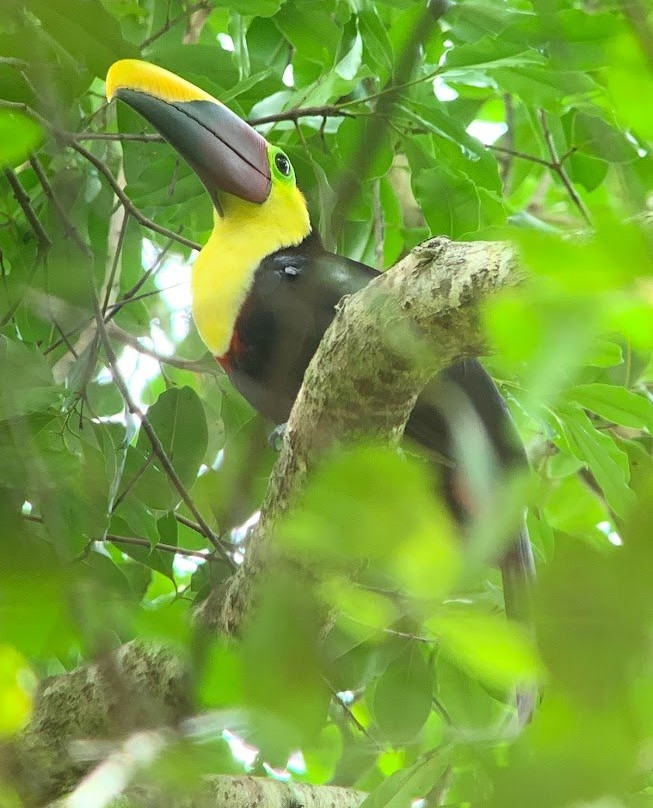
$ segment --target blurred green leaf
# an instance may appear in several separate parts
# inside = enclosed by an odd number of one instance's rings
[[[390,449],[377,447],[359,446],[339,453],[324,462],[314,474],[298,508],[279,529],[279,538],[288,549],[310,559],[313,564],[335,565],[335,570],[358,564],[361,558],[385,559],[387,564],[399,570],[411,584],[420,584],[420,569],[430,582],[429,595],[434,596],[448,587],[457,574],[457,560],[448,516],[434,502],[428,480],[422,468]],[[423,552],[415,555],[417,569],[411,566],[411,542]]]
[[[373,704],[374,714],[382,734],[395,742],[405,742],[410,740],[420,731],[426,720],[431,709],[433,693],[433,683],[430,669],[424,659],[420,648],[415,644],[388,667],[376,685]]]
[[[536,679],[542,674],[542,667],[532,641],[523,628],[500,617],[488,615],[465,613],[456,614],[452,612],[439,614],[430,619],[427,624],[430,629],[439,640],[443,651],[481,680],[494,687],[507,688]]]
[[[17,165],[26,159],[42,140],[43,134],[41,127],[33,120],[23,113],[0,109],[0,168]]]
[[[0,737],[5,737],[14,734],[24,726],[31,715],[34,685],[33,676],[24,657],[12,647],[8,645],[0,645]]]
[[[298,577],[290,578],[282,573],[265,583],[259,597],[258,605],[245,631],[242,644],[243,686],[252,715],[252,721],[257,730],[257,742],[275,763],[285,762],[290,751],[306,740],[310,741],[317,737],[325,718],[330,696],[322,675],[318,639],[319,627],[318,616],[310,591]],[[294,697],[301,692],[301,698]]]
[[[450,751],[446,746],[425,755],[413,765],[403,769],[390,776],[361,803],[361,808],[409,808],[415,800],[423,798],[438,784],[443,785],[450,758]]]
[[[626,134],[617,130],[600,117],[578,113],[574,119],[574,142],[579,150],[608,161],[617,163],[631,161],[637,158],[637,148],[635,143],[627,138]]]

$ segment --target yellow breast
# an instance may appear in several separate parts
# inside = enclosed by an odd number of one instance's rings
[[[211,352],[218,357],[224,355],[228,350],[237,317],[253,283],[255,270],[263,259],[280,248],[299,244],[309,233],[311,228],[305,201],[300,191],[295,188],[278,188],[273,184],[270,195],[264,204],[258,205],[225,195],[223,216],[216,215],[212,234],[196,260],[192,271],[193,316],[200,335]]]

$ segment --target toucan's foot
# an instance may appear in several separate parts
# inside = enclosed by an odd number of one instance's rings
[[[287,423],[283,423],[275,427],[270,434],[268,440],[269,445],[275,452],[280,452],[282,447],[284,437],[286,431]]]

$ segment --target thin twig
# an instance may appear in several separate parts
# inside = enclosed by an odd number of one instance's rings
[[[77,229],[72,222],[54,191],[37,156],[33,153],[29,159],[31,165],[39,181],[46,196],[52,204],[64,227],[65,231],[78,248],[89,258],[94,255],[90,247],[81,237]]]
[[[46,250],[51,246],[52,242],[33,210],[30,198],[25,191],[14,171],[10,168],[6,168],[4,172],[14,195],[37,239],[39,250]]]
[[[196,505],[177,473],[167,453],[154,429],[146,416],[134,400],[129,389],[118,368],[117,359],[110,340],[100,307],[92,277],[87,273],[92,303],[98,330],[104,349],[111,374],[125,402],[130,413],[137,416],[141,423],[141,427],[147,436],[154,452],[170,481],[200,526],[204,535],[215,547],[216,551],[231,568],[235,569],[235,564],[222,545],[220,538],[213,532]]]
[[[129,222],[129,212],[125,211],[120,227],[109,274],[106,283],[104,299],[102,305],[102,313],[105,318],[110,302],[112,290],[116,277],[118,265],[121,260],[122,254],[122,250],[127,229]]]
[[[648,23],[646,6],[638,0],[622,0],[621,5],[624,14],[627,18],[645,56],[651,69],[653,70],[653,31]]]
[[[443,72],[443,68],[440,67],[430,73],[411,80],[397,83],[388,83],[388,85],[375,93],[359,98],[352,99],[342,102],[337,105],[340,110],[356,105],[378,99],[393,93],[401,94],[404,90],[427,81],[432,80]],[[433,22],[429,14],[426,19],[427,30],[430,30],[430,26]],[[422,29],[424,33],[422,40],[426,38],[427,32]],[[405,48],[403,56],[411,47]],[[399,74],[399,67],[395,73]]]
[[[103,538],[97,541],[110,542],[117,544],[122,544],[138,546],[147,548],[151,550],[160,550],[185,556],[200,558],[207,561],[216,561],[215,557],[213,553],[209,553],[205,551],[178,547],[164,543],[153,544],[147,539],[136,537],[128,537],[111,534],[107,534]]]
[[[50,317],[55,328],[60,335],[60,339],[57,344],[64,343],[69,351],[73,356],[74,360],[78,358],[77,350],[69,340],[69,336],[73,333],[66,334],[57,320],[56,317]],[[44,355],[50,351],[50,347],[44,351]]]
[[[166,291],[188,285],[184,282],[177,282],[179,283],[172,284],[160,289],[156,289],[145,292],[139,295],[135,295],[127,299],[122,299],[114,303],[109,305],[108,310],[110,313],[105,319],[106,323],[114,316],[111,314],[117,308],[121,308],[132,303],[140,301],[160,294]]]
[[[113,323],[108,327],[108,332],[122,343],[131,347],[135,350],[144,355],[151,357],[161,363],[183,370],[189,371],[195,373],[206,373],[214,375],[222,375],[222,371],[216,362],[209,363],[204,360],[187,360],[162,354],[142,344],[137,337],[122,329]]]
[[[531,162],[541,165],[555,171],[556,167],[555,164],[550,161],[543,158],[516,150],[512,148],[490,144],[485,144],[485,148],[492,151],[512,156]]]
[[[357,730],[366,736],[373,746],[379,751],[383,751],[383,746],[374,738],[370,734],[368,730],[357,718],[346,703],[339,697],[338,693],[331,683],[325,678],[323,678],[334,700],[342,710],[349,721],[351,721]]]
[[[142,287],[158,270],[162,266],[163,261],[173,245],[173,240],[169,240],[159,252],[151,266],[145,271],[141,277],[130,289],[125,292],[119,301],[116,301],[115,305],[127,302],[139,292]]]
[[[91,541],[104,542],[109,542],[117,544],[126,544],[143,547],[152,550],[158,550],[191,557],[197,557],[207,561],[215,561],[215,555],[206,551],[180,547],[160,542],[154,545],[149,539],[138,537],[128,537],[109,533],[100,538],[94,539]],[[33,514],[23,514],[23,519],[34,523],[43,524],[43,517]]]
[[[212,5],[205,0],[201,0],[200,2],[188,7],[180,14],[174,18],[168,18],[164,24],[154,33],[140,44],[139,50],[142,51],[166,33],[178,23],[195,12],[202,9],[213,8]]]
[[[306,107],[299,107],[268,115],[256,118],[248,119],[247,123],[252,126],[284,121],[296,121],[301,118],[306,117],[356,117],[356,113],[345,111],[339,103],[334,105],[329,105]]]
[[[78,133],[68,133],[71,138],[80,141],[124,141],[147,142],[165,142],[161,135],[154,133],[122,133],[92,132],[86,131]]]
[[[146,472],[153,464],[155,456],[154,452],[150,452],[145,461],[135,473],[131,477],[127,482],[122,490],[116,496],[111,506],[111,514],[114,514]],[[121,480],[125,477],[123,473]]]
[[[570,197],[586,222],[591,228],[592,222],[590,214],[577,192],[564,168],[562,160],[558,156],[556,147],[546,119],[546,111],[540,110],[540,120],[545,140],[551,159],[551,168],[558,176],[568,192]]]
[[[200,526],[195,522],[194,522],[183,515],[176,511],[175,510],[174,517],[179,523],[184,525],[190,529],[203,536],[204,535]]]
[[[122,308],[133,299],[137,299],[137,294],[142,287],[159,269],[166,255],[174,242],[170,239],[167,244],[161,249],[152,265],[148,268],[134,285],[122,295],[120,299],[113,304],[109,306],[110,311],[105,317],[105,322],[108,322],[115,317]],[[160,289],[155,293],[160,293]]]
[[[28,66],[27,62],[13,57],[8,57],[0,56],[0,65],[6,66],[13,67],[21,71],[26,69]]]
[[[197,251],[201,250],[201,245],[176,233],[168,228],[159,225],[141,212],[128,197],[104,161],[94,155],[88,150],[73,139],[68,141],[70,146],[93,165],[104,176],[126,211],[136,219],[142,225],[181,244]]]

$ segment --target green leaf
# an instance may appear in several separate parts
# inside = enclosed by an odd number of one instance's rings
[[[424,798],[438,783],[443,783],[448,769],[451,753],[450,747],[444,746],[426,754],[414,764],[396,772],[380,784],[361,804],[360,808],[410,808],[416,800]]]
[[[646,429],[653,435],[653,401],[646,397],[632,392],[622,387],[599,383],[594,383],[577,386],[568,391],[567,396],[571,400],[614,423],[635,429]]]
[[[391,72],[393,67],[393,55],[392,48],[385,29],[373,4],[370,4],[367,8],[361,11],[358,17],[365,55],[369,54],[371,61],[387,74]]]
[[[556,552],[551,563],[543,568],[537,603],[537,633],[543,656],[554,682],[576,700],[567,706],[577,714],[577,705],[593,705],[596,709],[595,715],[603,721],[611,712],[611,705],[622,718],[620,706],[626,693],[632,689],[634,672],[644,670],[648,663],[644,662],[649,648],[649,629],[651,616],[650,577],[651,552],[650,533],[653,497],[650,478],[643,488],[639,503],[623,532],[623,546],[613,548],[606,540],[599,550],[567,537],[556,542]],[[625,731],[632,740],[630,729]]]
[[[43,136],[42,128],[33,120],[23,113],[6,110],[0,110],[0,168],[17,165],[24,161],[28,156],[39,144]]]
[[[191,486],[196,478],[206,450],[208,435],[204,409],[199,398],[193,389],[187,386],[180,388],[172,388],[161,394],[155,404],[148,409],[147,417],[182,483],[187,487]],[[151,443],[141,427],[136,447],[148,455],[151,450]],[[154,460],[155,466],[159,467],[159,460]]]
[[[423,657],[422,652],[417,644],[413,644],[406,652],[389,665],[377,684],[374,693],[373,709],[379,728],[383,735],[396,742],[405,742],[414,738],[424,725],[431,709],[433,694],[433,682],[430,669]]]
[[[589,353],[586,359],[587,364],[596,367],[611,367],[616,365],[620,365],[623,361],[623,353],[622,348],[619,344],[603,339],[597,338],[592,341],[590,346]]]
[[[505,213],[501,204],[494,195],[482,188],[478,188],[469,178],[459,171],[453,171],[443,166],[438,166],[420,172],[413,180],[414,192],[433,235],[444,235],[457,239],[473,234],[489,225],[505,222]]]
[[[304,58],[325,67],[331,67],[334,63],[337,49],[342,33],[332,16],[329,4],[321,0],[313,0],[309,5],[301,0],[294,0],[286,3],[274,19],[275,23],[290,42]]]
[[[461,68],[470,67],[476,69],[492,67],[519,67],[544,64],[545,59],[539,51],[532,49],[525,49],[521,43],[516,43],[492,36],[485,36],[474,43],[459,45],[448,52],[445,61],[444,68],[441,75],[454,81],[465,81],[465,71]]]
[[[347,81],[352,81],[358,75],[362,60],[362,49],[363,49],[361,36],[357,33],[351,48],[337,63],[334,69],[337,74]]]
[[[637,146],[633,141],[627,138],[625,133],[621,132],[600,117],[579,112],[574,116],[573,129],[573,143],[581,151],[593,156],[612,163],[630,162],[637,158]]]
[[[466,42],[476,42],[487,34],[494,36],[512,22],[519,20],[531,20],[536,16],[520,11],[516,12],[508,6],[502,4],[482,2],[484,0],[467,0],[465,3],[455,6],[447,17],[456,37]]]
[[[61,398],[61,389],[54,382],[51,369],[39,351],[17,341],[10,340],[0,334],[0,420],[8,419],[33,412],[45,410]]]
[[[286,0],[226,0],[222,5],[231,9],[238,14],[259,17],[273,17],[279,10]]]
[[[44,29],[76,60],[95,75],[103,79],[110,65],[119,58],[134,57],[138,55],[137,49],[123,39],[119,25],[114,16],[104,9],[99,0],[29,0],[30,11],[38,17]]]
[[[569,407],[560,411],[563,426],[569,441],[570,448],[578,457],[586,462],[604,493],[608,503],[618,515],[625,517],[634,503],[634,492],[628,487],[629,467],[627,455],[618,447],[609,435],[598,431],[582,410]]]
[[[518,96],[525,104],[543,107],[554,112],[558,112],[565,107],[565,103],[576,96],[588,94],[596,90],[598,86],[588,74],[572,71],[556,71],[547,66],[533,67],[500,68],[491,71],[493,76],[502,88]]]

